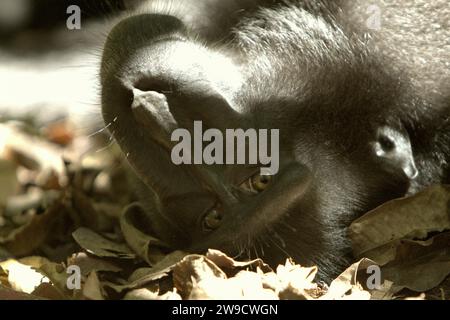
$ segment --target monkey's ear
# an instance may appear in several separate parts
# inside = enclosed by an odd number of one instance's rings
[[[190,92],[189,94],[174,95],[169,93],[165,94],[154,91],[142,91],[139,89],[133,89],[133,102],[131,108],[134,118],[146,133],[162,145],[170,149],[173,146],[170,139],[172,132],[179,127],[190,128],[195,121],[203,121],[208,127],[223,130],[242,124],[240,120],[242,116],[231,107],[227,100],[222,95],[207,88],[203,91],[199,90]]]
[[[387,170],[394,170],[396,173],[400,171],[410,179],[415,179],[420,174],[416,166],[409,136],[406,131],[401,131],[388,126],[383,126],[377,130],[376,142],[372,143],[373,150],[376,156],[383,164]]]
[[[172,129],[178,126],[188,128],[196,121],[203,121],[206,126],[223,130],[234,127],[241,121],[242,113],[234,98],[241,86],[242,76],[239,68],[232,60],[221,54],[212,51],[188,40],[183,42],[175,41],[167,41],[162,45],[155,44],[148,47],[144,59],[152,62],[152,64],[146,63],[132,82],[131,88],[134,96],[134,103],[133,110],[140,112],[135,115],[138,122],[144,121],[148,127],[164,127],[168,123]],[[157,61],[157,69],[152,65]]]
[[[178,124],[171,113],[167,101],[166,96],[160,93],[153,91],[144,92],[138,89],[133,89],[134,100],[131,107],[136,122],[141,125],[146,132],[162,145],[170,148],[169,138],[171,134],[178,126]]]

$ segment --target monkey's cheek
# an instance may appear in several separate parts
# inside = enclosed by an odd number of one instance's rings
[[[284,165],[282,169],[274,179],[273,184],[264,192],[254,197],[249,198],[243,203],[239,203],[231,207],[229,211],[224,213],[219,226],[201,239],[196,241],[193,245],[192,249],[196,251],[206,250],[212,248],[229,251],[236,247],[236,244],[244,244],[255,241],[261,237],[269,234],[277,224],[284,222],[290,213],[292,208],[299,204],[310,190],[313,178],[310,170],[305,166],[295,161]]]

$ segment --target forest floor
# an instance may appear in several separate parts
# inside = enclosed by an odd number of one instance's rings
[[[302,267],[299,261],[288,260],[274,270],[260,259],[249,261],[237,261],[216,250],[210,250],[203,255],[171,250],[163,243],[140,228],[145,219],[128,182],[127,172],[118,148],[102,134],[94,136],[79,136],[70,124],[62,120],[40,128],[25,121],[6,121],[0,124],[0,299],[86,299],[93,300],[116,299],[371,299],[415,299],[450,300],[450,186],[434,186],[413,197],[392,201],[357,219],[348,230],[357,260],[345,272],[329,285],[316,281],[317,267]]]

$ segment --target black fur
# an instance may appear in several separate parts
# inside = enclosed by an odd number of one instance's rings
[[[329,280],[350,262],[351,254],[345,228],[358,216],[388,200],[418,191],[427,185],[449,182],[450,141],[448,71],[441,69],[450,62],[442,51],[426,63],[435,71],[424,74],[415,73],[421,66],[407,63],[409,56],[433,46],[443,46],[439,37],[450,35],[447,20],[429,36],[427,43],[416,41],[420,36],[415,31],[399,30],[398,48],[390,48],[392,39],[383,40],[383,35],[392,35],[394,22],[387,19],[379,31],[370,31],[360,21],[366,7],[358,1],[254,1],[195,0],[189,1],[148,1],[135,12],[118,23],[109,36],[105,46],[101,73],[103,115],[112,132],[139,177],[143,204],[150,216],[153,230],[172,247],[195,251],[215,247],[234,254],[261,256],[275,265],[290,256],[302,264],[319,264],[322,279]],[[190,129],[194,120],[201,120],[210,128],[279,128],[281,136],[281,169],[268,189],[255,197],[239,189],[239,184],[255,172],[255,168],[246,166],[174,166],[170,160],[169,137],[162,122],[147,126],[141,124],[131,110],[135,88],[145,92],[157,92],[164,95],[153,107],[158,111],[167,103],[172,116],[180,126]],[[223,219],[221,227],[214,231],[204,230],[202,224],[205,214],[213,208],[219,211]],[[382,147],[387,135],[400,150],[385,157],[376,153],[373,146]],[[397,8],[419,6],[421,0],[394,3],[392,12],[385,6],[385,17],[391,17]],[[419,176],[409,175],[405,168],[417,168]],[[444,1],[436,1],[442,3],[441,12],[450,12]]]

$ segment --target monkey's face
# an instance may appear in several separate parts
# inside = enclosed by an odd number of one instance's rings
[[[102,68],[102,102],[104,119],[140,180],[142,200],[150,216],[152,228],[162,239],[175,248],[197,251],[215,248],[234,254],[245,253],[265,256],[268,262],[278,263],[290,256],[303,263],[318,262],[332,264],[333,247],[342,247],[345,237],[345,226],[352,218],[387,199],[402,195],[416,172],[411,146],[405,131],[375,120],[379,100],[375,101],[361,89],[348,87],[346,92],[329,83],[305,95],[304,90],[313,80],[288,66],[275,70],[289,80],[292,94],[285,98],[281,89],[274,93],[270,88],[281,87],[273,78],[255,73],[255,67],[246,69],[245,62],[241,64],[189,41],[185,36],[181,22],[168,16],[146,15],[125,19],[112,31],[105,47]],[[277,154],[276,174],[269,175],[260,170],[266,165],[259,157],[255,163],[227,164],[226,154],[218,155],[221,146],[225,150],[227,130],[266,130],[258,142],[267,143],[266,148]],[[180,158],[190,159],[191,164],[181,164],[173,157],[177,143],[172,138],[179,128],[191,138],[192,148],[185,148]],[[212,165],[205,156],[208,145],[221,137],[225,140],[210,155],[220,159]],[[351,113],[351,105],[367,103],[372,112]],[[279,140],[270,140],[270,130],[279,130]],[[322,98],[327,90],[334,93],[336,100]],[[248,160],[252,149],[250,142],[244,146]],[[200,120],[202,125],[199,144],[196,124]],[[254,97],[260,88],[268,88],[262,97]],[[211,128],[211,136],[201,135]],[[233,146],[232,153],[243,151]],[[261,85],[249,84],[254,80]],[[317,104],[318,112],[311,109]],[[233,154],[235,162],[239,155]]]

